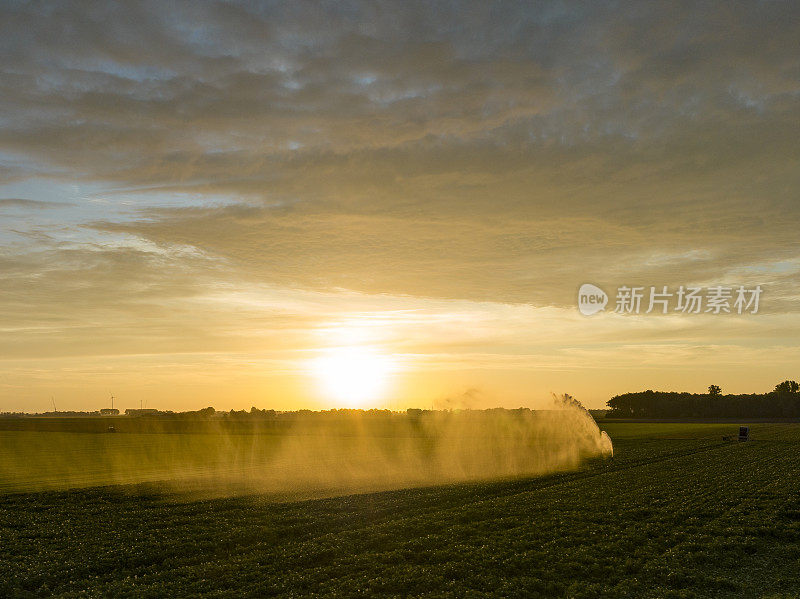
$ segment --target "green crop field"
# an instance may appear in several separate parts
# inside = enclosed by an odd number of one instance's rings
[[[749,443],[724,442],[721,438],[738,430],[731,424],[655,424],[609,423],[604,426],[616,444],[614,460],[587,462],[577,471],[540,477],[400,490],[284,503],[258,495],[200,498],[168,492],[155,483],[27,492],[20,478],[0,495],[0,597],[46,596],[307,596],[554,597],[800,597],[800,424],[755,424]],[[18,431],[0,439],[6,457],[26,446],[40,448],[45,435],[67,435],[61,443],[136,443],[135,435],[76,435]],[[201,437],[158,439],[150,451],[197,450],[204,464]],[[150,467],[145,463],[132,471],[135,479]],[[26,483],[42,489],[49,483],[30,479]],[[84,484],[98,480],[92,472],[85,472]]]

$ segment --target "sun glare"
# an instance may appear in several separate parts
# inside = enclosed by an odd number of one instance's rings
[[[322,356],[313,361],[312,372],[322,393],[326,399],[336,402],[337,406],[355,408],[363,407],[368,404],[382,399],[387,390],[390,375],[393,369],[392,359],[370,348],[358,347],[340,347],[330,349]]]

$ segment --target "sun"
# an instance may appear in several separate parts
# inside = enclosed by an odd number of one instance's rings
[[[373,349],[365,347],[338,347],[328,349],[325,354],[312,361],[311,371],[322,393],[328,400],[335,401],[339,406],[357,408],[381,400],[386,392],[393,367],[391,358]]]

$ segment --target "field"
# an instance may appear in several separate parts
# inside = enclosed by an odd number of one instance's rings
[[[57,594],[64,596],[392,596],[469,597],[473,596],[544,597],[800,597],[800,424],[754,424],[751,442],[740,444],[721,440],[738,429],[732,424],[610,423],[603,426],[615,442],[615,459],[590,461],[577,471],[541,477],[419,488],[284,503],[256,495],[199,499],[143,484],[29,492],[8,485],[0,500],[0,596],[21,597]],[[69,434],[59,433],[5,432],[18,435]],[[84,435],[82,443],[101,442]]]

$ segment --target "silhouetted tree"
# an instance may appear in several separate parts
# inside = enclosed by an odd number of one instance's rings
[[[791,380],[786,380],[776,385],[774,392],[781,395],[797,394],[800,390],[800,386],[797,381]]]
[[[714,385],[710,386],[707,394],[699,394],[672,392],[657,392],[650,390],[619,395],[611,398],[607,403],[610,410],[606,416],[610,418],[649,418],[660,419],[683,418],[800,418],[800,385],[794,381],[782,381],[772,392],[760,394],[722,395],[720,387]]]

